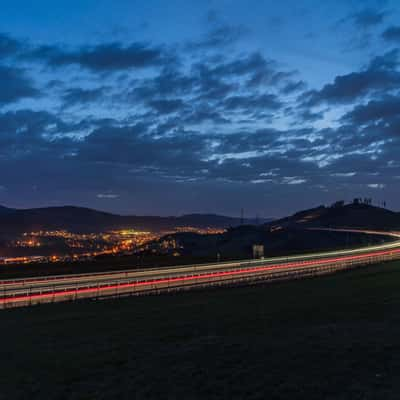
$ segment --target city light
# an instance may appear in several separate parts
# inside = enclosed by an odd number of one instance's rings
[[[175,240],[167,237],[176,233],[189,232],[204,235],[211,235],[224,233],[225,229],[207,228],[200,228],[189,226],[175,228],[171,230],[155,232],[138,230],[130,228],[93,233],[76,233],[65,230],[53,230],[25,232],[18,238],[7,243],[7,247],[14,255],[0,257],[0,264],[13,264],[71,262],[89,260],[102,255],[126,255],[133,254],[143,251],[159,252],[164,254],[169,253],[175,257],[180,255],[180,246]]]

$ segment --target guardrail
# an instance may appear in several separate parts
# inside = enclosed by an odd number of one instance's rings
[[[180,269],[180,271],[202,269],[223,268],[227,266],[239,266],[256,265],[268,263],[284,262],[288,262],[292,260],[305,260],[317,257],[329,257],[338,254],[355,254],[382,248],[400,247],[397,241],[395,242],[390,242],[384,245],[371,245],[366,247],[334,251],[286,256],[280,256],[262,259],[232,260],[215,263],[199,264],[192,264],[176,266],[171,266],[155,268],[134,268],[122,270],[76,274],[43,276],[44,277],[21,278],[0,280],[0,286],[16,284],[28,285],[34,282],[47,282],[64,280],[68,280],[72,277],[79,279],[87,278],[92,279],[97,276],[102,277],[106,276],[110,277],[118,275],[124,275],[127,277],[133,274],[158,272],[163,271],[168,272],[172,270]],[[311,230],[347,232],[354,232],[378,235],[400,238],[400,232],[394,232],[366,231],[362,230],[346,228],[307,228]]]
[[[264,264],[264,266],[249,264],[226,270],[220,270],[198,273],[194,270],[190,273],[142,280],[127,278],[115,280],[110,279],[106,282],[93,280],[85,284],[70,285],[66,287],[52,285],[42,288],[26,287],[22,286],[19,290],[9,290],[4,285],[0,290],[0,309],[63,301],[71,301],[90,298],[95,299],[133,295],[142,295],[225,285],[239,285],[288,279],[298,279],[311,276],[316,276],[346,269],[351,269],[362,265],[373,264],[391,260],[400,259],[400,248],[380,252],[355,255],[329,259],[306,260],[274,265]]]

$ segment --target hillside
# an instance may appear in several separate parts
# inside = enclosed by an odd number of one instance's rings
[[[297,229],[287,227],[272,232],[264,226],[242,226],[228,229],[226,233],[214,235],[202,235],[194,233],[179,233],[168,235],[159,240],[159,247],[154,246],[163,254],[162,243],[166,240],[176,242],[179,253],[184,256],[205,257],[215,261],[218,253],[221,260],[234,259],[247,259],[253,257],[252,248],[253,244],[260,244],[264,246],[266,256],[274,256],[296,254],[327,250],[347,248],[379,243],[385,240],[382,236],[359,233],[348,233],[329,231],[320,231]]]
[[[5,207],[0,205],[0,216],[3,215],[11,214],[12,213],[16,211],[16,210],[11,208]]]
[[[298,212],[291,216],[258,226],[246,225],[229,228],[226,233],[215,235],[201,235],[190,233],[179,233],[168,236],[160,240],[160,249],[161,253],[163,240],[175,240],[181,254],[186,256],[201,257],[215,257],[218,253],[221,259],[244,258],[252,258],[252,245],[257,244],[263,244],[265,251],[265,255],[270,256],[294,254],[340,248],[352,247],[374,243],[378,243],[385,239],[381,236],[358,233],[348,233],[329,231],[316,231],[307,229],[316,227],[331,228],[365,228],[377,230],[400,229],[400,214],[386,209],[363,204],[351,204],[332,207],[323,206]]]
[[[116,229],[133,228],[139,230],[148,230],[152,231],[169,230],[178,227],[191,226],[199,228],[226,228],[232,226],[236,226],[240,224],[240,219],[218,215],[208,214],[190,214],[177,217],[173,216],[169,217],[151,216],[123,216],[81,207],[67,206],[62,207],[56,207],[25,209],[12,209],[4,207],[0,207],[0,234],[8,234],[44,230],[67,230],[73,232],[96,232]],[[247,220],[246,223],[255,223],[251,220]]]
[[[348,205],[327,207],[323,206],[318,207],[296,213],[291,216],[270,222],[265,225],[272,228],[276,227],[290,228],[322,227],[338,227],[365,228],[378,230],[393,229],[400,229],[400,213],[386,209],[366,204],[351,204],[346,204]]]

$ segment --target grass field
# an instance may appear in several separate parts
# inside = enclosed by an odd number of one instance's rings
[[[1,362],[0,399],[186,399],[399,399],[400,392],[400,263],[394,262],[327,277],[252,287],[192,292],[154,297],[128,298],[116,300],[49,305],[0,312],[0,358]]]

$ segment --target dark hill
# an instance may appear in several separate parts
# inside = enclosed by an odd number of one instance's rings
[[[16,211],[15,209],[5,207],[0,205],[0,216],[3,215],[10,214]]]
[[[291,216],[268,223],[267,226],[273,229],[279,227],[301,228],[314,227],[323,227],[342,228],[346,227],[353,228],[363,228],[380,230],[391,229],[400,229],[400,213],[395,212],[390,210],[365,204],[348,204],[348,205],[329,207],[322,206],[296,213]]]
[[[133,228],[133,229],[157,231],[164,230],[171,230],[177,227],[190,226],[200,228],[226,228],[232,226],[236,226],[240,224],[240,219],[217,215],[208,214],[204,215],[200,214],[185,215],[178,217],[173,216],[169,217],[149,216],[123,216],[81,207],[67,206],[62,207],[55,207],[28,209],[20,209],[16,210],[3,207],[0,208],[0,233],[5,234],[44,230],[67,230],[73,232],[96,232],[114,229]],[[251,223],[255,221],[247,220],[246,222]]]
[[[213,235],[202,235],[194,233],[178,233],[165,236],[153,244],[153,248],[164,254],[163,242],[173,240],[176,244],[176,249],[182,256],[205,257],[215,260],[219,253],[221,260],[236,259],[248,259],[253,257],[252,248],[253,244],[260,244],[264,246],[266,256],[273,256],[286,255],[355,247],[375,243],[380,243],[385,239],[380,235],[372,235],[361,233],[346,233],[334,231],[322,231],[303,229],[287,228],[271,231],[265,226],[241,226],[228,229],[225,233]],[[174,247],[170,252],[176,251]]]
[[[341,232],[329,231],[318,231],[307,229],[316,227],[331,228],[364,228],[374,230],[393,230],[400,229],[400,214],[386,209],[364,204],[336,205],[332,207],[321,206],[298,212],[288,217],[259,226],[246,225],[234,227],[222,234],[208,236],[185,233],[170,235],[166,238],[174,239],[178,244],[181,254],[185,255],[214,257],[219,253],[222,259],[239,258],[252,258],[252,244],[258,244],[264,245],[266,255],[283,255],[357,246],[373,243],[378,243],[385,239],[381,236],[358,233],[345,234]],[[161,243],[165,238],[161,238]]]

